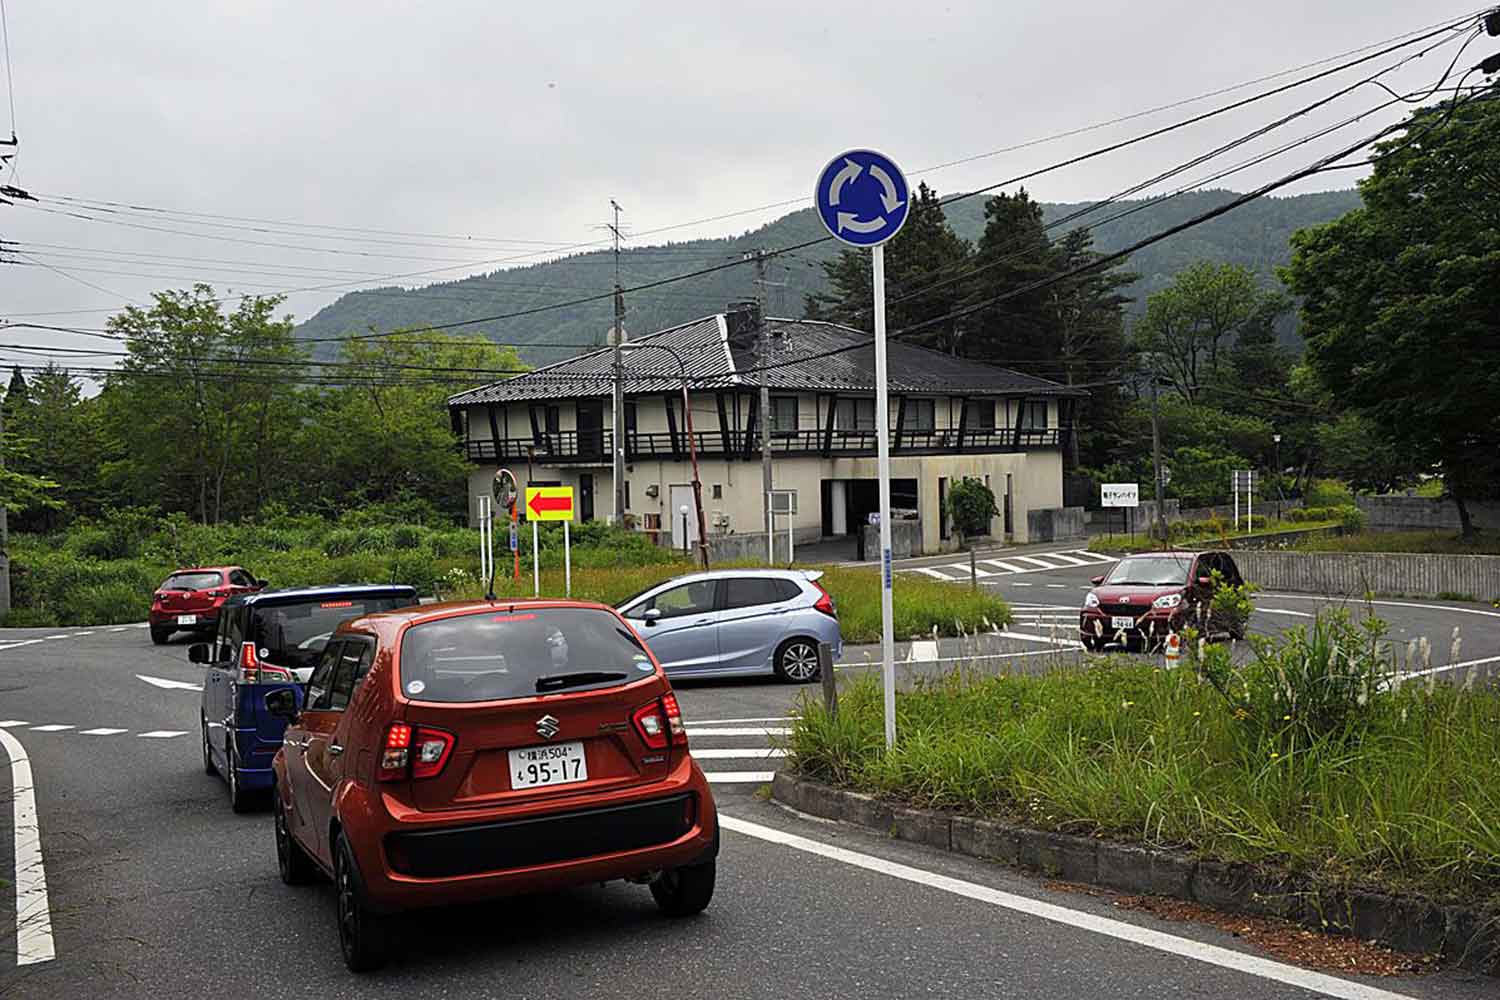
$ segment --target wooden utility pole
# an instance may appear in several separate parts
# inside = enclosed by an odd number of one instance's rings
[[[625,455],[626,440],[623,347],[625,334],[623,290],[620,277],[620,235],[619,220],[621,207],[611,198],[614,220],[610,228],[613,234],[613,246],[615,270],[614,297],[613,364],[612,443],[613,462],[612,473],[614,492],[614,524],[623,528],[626,524]]]
[[[8,547],[8,514],[3,497],[0,497],[0,618],[8,615],[11,609],[11,583]],[[0,406],[0,470],[4,465],[4,419],[3,406]]]
[[[1150,379],[1151,403],[1152,446],[1154,471],[1154,494],[1158,531],[1164,548],[1167,547],[1169,539],[1164,511],[1162,472],[1159,423],[1158,388],[1154,355]]]
[[[752,252],[756,270],[756,294],[758,325],[759,384],[759,414],[761,434],[762,496],[764,511],[764,524],[768,537],[768,551],[774,552],[774,528],[771,495],[774,488],[771,449],[772,436],[768,374],[764,367],[770,363],[770,336],[765,314],[765,291],[766,283],[764,251],[758,248]]]

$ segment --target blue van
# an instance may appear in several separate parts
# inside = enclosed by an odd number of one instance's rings
[[[223,607],[213,641],[189,646],[189,660],[205,666],[200,719],[204,773],[225,776],[235,812],[244,812],[254,807],[273,785],[272,758],[281,745],[286,721],[267,712],[266,699],[271,692],[290,688],[300,709],[304,686],[332,632],[344,620],[418,604],[415,588],[403,585],[336,585],[263,591],[231,598]]]

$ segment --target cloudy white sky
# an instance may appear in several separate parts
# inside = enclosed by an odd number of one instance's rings
[[[935,171],[926,168],[1220,89],[1427,27],[1477,8],[1347,0],[1264,0],[1253,5],[1147,0],[1128,5],[1047,0],[917,4],[802,2],[520,3],[490,0],[259,2],[6,0],[20,153],[14,183],[49,199],[73,198],[282,223],[276,225],[164,212],[115,213],[56,200],[0,209],[0,233],[42,266],[0,268],[0,317],[96,327],[120,304],[199,279],[239,291],[392,283],[379,277],[427,270],[445,280],[598,238],[612,197],[625,207],[624,224],[648,244],[650,230],[807,196],[818,169],[842,147],[879,147],[944,193],[987,184],[1262,89],[1268,84],[1112,127]],[[1352,73],[1028,184],[1044,201],[1103,196],[1240,134],[1357,78]],[[1326,140],[1238,176],[1231,185],[1245,190],[1400,116],[1390,108]],[[1282,142],[1384,101],[1370,86],[1277,133]],[[1451,45],[1386,78],[1400,91],[1436,79],[1455,50]],[[776,217],[785,207],[669,231],[672,237],[733,234]],[[338,294],[328,287],[291,294],[286,307],[302,319]],[[7,329],[5,343],[89,344],[69,335]],[[1349,185],[1358,174],[1353,170],[1304,181],[1296,191]],[[1494,49],[1481,40],[1464,66]]]

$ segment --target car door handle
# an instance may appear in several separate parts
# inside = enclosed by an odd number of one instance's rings
[[[330,756],[336,756],[341,755],[344,751],[344,746],[336,742],[331,742],[326,750]]]
[[[705,618],[694,622],[694,625],[704,625],[712,623],[713,620],[710,618]]]

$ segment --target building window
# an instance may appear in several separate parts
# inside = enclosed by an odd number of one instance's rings
[[[875,409],[874,400],[869,398],[852,399],[846,398],[837,400],[835,408],[835,429],[848,431],[861,430],[873,430],[875,426]]]
[[[623,488],[625,510],[629,511],[632,505],[631,501],[630,482],[628,479],[624,481],[624,490]]]
[[[560,427],[560,406],[546,406],[545,423],[545,430],[550,436],[559,433]]]
[[[935,430],[935,399],[907,399],[904,431],[922,432]]]
[[[995,427],[995,405],[993,400],[987,399],[966,400],[964,404],[964,424],[966,432],[994,431]]]
[[[770,421],[773,434],[791,436],[798,430],[798,398],[794,396],[773,396],[770,400]]]
[[[722,490],[722,484],[714,484],[712,488],[712,498],[715,500],[721,500],[723,495]]]
[[[1039,430],[1048,428],[1048,403],[1044,400],[1029,400],[1022,402],[1020,428],[1031,430]]]

